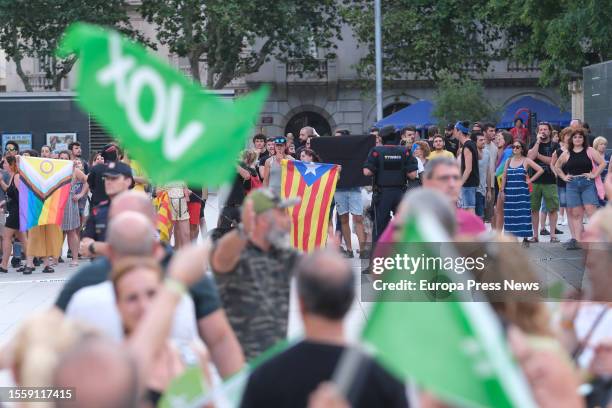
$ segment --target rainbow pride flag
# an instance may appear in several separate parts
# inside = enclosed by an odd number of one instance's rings
[[[20,183],[18,188],[19,197],[20,231],[26,231],[37,225],[55,224],[61,226],[66,204],[70,194],[73,169],[73,162],[69,160],[60,160],[21,156],[19,162]]]

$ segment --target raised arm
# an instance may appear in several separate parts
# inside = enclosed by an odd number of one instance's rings
[[[218,242],[211,255],[211,268],[216,273],[226,273],[232,271],[238,262],[241,254],[247,243],[250,233],[254,230],[255,214],[252,200],[248,199],[243,203],[242,220],[242,231],[238,228],[224,235]]]

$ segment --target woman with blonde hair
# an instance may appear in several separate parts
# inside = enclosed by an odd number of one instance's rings
[[[498,284],[504,289],[504,282],[514,281],[515,283],[530,284],[537,283],[541,289],[537,291],[526,290],[522,291],[483,291],[484,295],[491,304],[493,309],[503,322],[513,324],[529,335],[536,336],[543,336],[552,338],[553,334],[550,324],[550,317],[547,306],[543,301],[544,290],[523,247],[510,236],[499,234],[491,234],[484,237],[478,242],[460,242],[457,247],[462,256],[479,257],[485,257],[484,268],[472,271],[473,276],[478,283]]]
[[[9,345],[11,349],[3,351],[4,357],[9,361],[4,361],[2,367],[11,366],[14,382],[21,387],[49,387],[53,382],[53,374],[62,355],[74,347],[84,339],[101,336],[97,331],[85,325],[66,319],[63,314],[55,309],[32,316],[22,323]],[[31,406],[41,406],[39,402]]]
[[[113,268],[111,276],[117,307],[121,320],[126,338],[130,339],[151,307],[154,298],[163,284],[161,267],[158,262],[150,258],[126,258],[116,263]],[[158,400],[170,384],[172,380],[179,376],[190,366],[199,366],[205,379],[209,378],[207,369],[208,361],[207,355],[201,343],[197,341],[197,329],[193,328],[195,342],[188,343],[184,341],[166,341],[164,346],[158,352],[155,357],[150,371],[145,379],[147,390],[147,397],[156,407]],[[195,311],[194,316],[189,320],[195,322]]]
[[[604,169],[601,174],[601,179],[603,183],[609,170],[608,169],[611,165],[611,158],[612,152],[608,152],[606,151],[608,144],[607,139],[602,136],[599,136],[593,140],[593,147],[601,156],[604,159],[605,165]],[[600,205],[602,206],[606,205],[607,201],[606,197],[600,197]]]

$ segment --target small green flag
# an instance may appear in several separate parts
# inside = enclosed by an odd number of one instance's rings
[[[268,93],[267,88],[263,88],[243,98],[233,101],[223,100],[217,96],[206,92],[179,72],[148,52],[144,47],[131,41],[114,31],[83,23],[76,23],[68,28],[57,52],[61,58],[77,52],[79,59],[79,69],[76,88],[79,96],[78,101],[82,108],[94,116],[142,166],[149,177],[159,185],[173,181],[184,181],[190,184],[213,186],[231,180],[235,175],[235,165],[239,151],[245,146],[245,139],[254,124]]]
[[[388,369],[403,380],[410,379],[450,403],[475,407],[517,407],[524,408],[535,407],[523,378],[514,363],[503,339],[501,328],[487,302],[469,302],[447,301],[440,302],[386,301],[383,293],[382,297],[374,306],[362,335],[363,342],[373,351],[376,359]],[[416,244],[410,248],[420,248],[411,256],[418,257],[422,255],[435,256],[426,242],[446,242],[445,236],[432,238],[437,221],[423,213],[418,219],[412,218],[407,221],[402,242]],[[397,271],[389,271],[388,275],[391,280],[397,279]]]
[[[172,380],[166,391],[164,393],[158,405],[161,408],[173,408],[190,407],[196,402],[199,396],[207,392],[207,390],[201,368],[198,366],[190,366],[178,377]]]

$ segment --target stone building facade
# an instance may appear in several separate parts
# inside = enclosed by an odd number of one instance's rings
[[[350,27],[345,26],[334,59],[320,59],[316,72],[302,73],[300,61],[281,62],[274,59],[267,63],[256,73],[234,80],[229,87],[235,89],[238,94],[267,83],[272,89],[271,95],[262,112],[256,130],[271,136],[297,132],[301,126],[312,125],[322,135],[331,133],[337,128],[349,129],[353,134],[360,134],[368,130],[376,120],[374,84],[370,82],[365,89],[354,67],[365,52],[364,46],[359,47]],[[494,104],[504,106],[523,96],[529,95],[568,109],[578,105],[563,101],[555,89],[542,89],[536,84],[539,72],[535,67],[522,67],[507,60],[493,63],[484,77],[486,97]],[[408,74],[404,80],[384,84],[383,107],[385,112],[390,113],[422,99],[433,100],[435,92],[434,85],[431,81],[418,80]],[[25,90],[17,74],[14,64],[3,59],[0,65],[0,91],[4,87],[5,92],[19,92]],[[46,85],[45,79],[34,60],[24,61],[24,70],[30,74],[36,92],[44,90]],[[134,9],[131,14],[132,25],[151,39],[155,39],[155,27],[145,22]],[[170,54],[165,46],[158,45],[157,54],[183,71],[188,73],[188,61]],[[74,72],[61,84],[64,91],[72,90]],[[206,66],[201,66],[201,78],[205,77]],[[325,55],[325,50],[313,50],[317,55]],[[132,5],[137,5],[139,0],[131,0]]]

